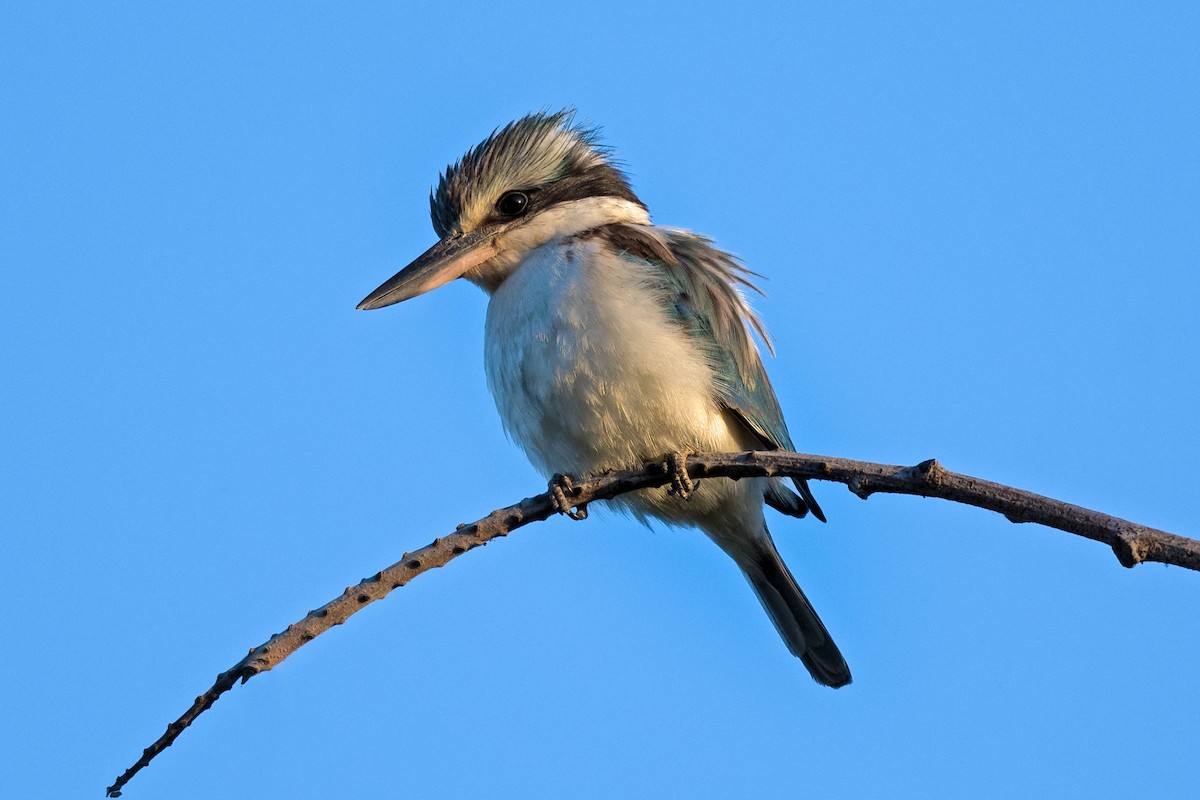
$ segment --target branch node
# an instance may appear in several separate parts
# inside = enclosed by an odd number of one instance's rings
[[[847,487],[850,491],[861,499],[867,500],[874,491],[869,485],[869,480],[865,477],[855,475],[847,483]]]
[[[1118,534],[1112,544],[1113,551],[1121,565],[1127,568],[1132,568],[1145,561],[1149,549],[1144,541],[1139,537],[1133,537],[1122,534]]]
[[[948,472],[936,459],[928,459],[918,464],[913,468],[912,475],[920,480],[927,485],[932,486],[938,486],[942,485]]]

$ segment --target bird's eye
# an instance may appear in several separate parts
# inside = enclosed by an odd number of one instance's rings
[[[496,208],[499,213],[505,216],[518,216],[524,213],[527,209],[529,202],[529,197],[526,193],[518,191],[510,191],[501,196],[496,204]]]

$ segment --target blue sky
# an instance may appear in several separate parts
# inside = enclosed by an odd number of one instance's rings
[[[574,7],[528,4],[8,4],[0,14],[0,516],[4,547],[4,784],[12,796],[95,797],[213,678],[255,644],[405,552],[544,485],[502,432],[481,371],[483,294],[462,283],[384,312],[355,312],[356,301],[433,242],[425,198],[439,170],[496,126],[531,110],[571,105],[605,131],[658,222],[704,231],[768,278],[760,309],[779,347],[768,364],[797,445],[805,451],[903,464],[937,456],[947,466],[1188,535],[1199,533],[1191,472],[1200,441],[1200,269],[1200,8],[1194,3],[873,3]],[[531,527],[418,580],[222,700],[130,786],[126,797],[328,797],[375,790],[418,797],[1188,797],[1200,735],[1200,575],[1155,564],[1125,571],[1103,545],[939,501],[881,496],[863,503],[836,484],[815,485],[830,524],[774,518],[778,544],[848,657],[856,683],[836,692],[816,686],[784,648],[731,563],[698,533],[646,529],[613,514]]]

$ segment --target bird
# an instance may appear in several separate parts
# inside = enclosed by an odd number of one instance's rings
[[[485,325],[485,374],[506,433],[548,479],[560,510],[582,518],[587,509],[572,509],[563,491],[570,478],[637,466],[670,453],[677,471],[687,453],[794,449],[779,403],[764,368],[754,335],[771,347],[764,325],[745,298],[757,275],[707,237],[683,229],[656,225],[597,128],[578,122],[573,109],[534,112],[498,128],[443,171],[430,195],[430,212],[438,242],[371,293],[357,307],[368,311],[406,301],[463,277],[489,295]],[[777,550],[765,520],[764,503],[789,516],[826,518],[804,480],[717,478],[694,485],[683,470],[671,486],[628,493],[611,501],[641,520],[699,529],[737,563],[787,647],[819,684],[838,688],[852,681],[846,661]]]

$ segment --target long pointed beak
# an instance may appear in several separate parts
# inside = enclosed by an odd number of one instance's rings
[[[500,252],[499,237],[495,232],[486,233],[476,231],[444,238],[367,296],[356,308],[364,310],[373,310],[407,300],[442,286],[492,258]]]

